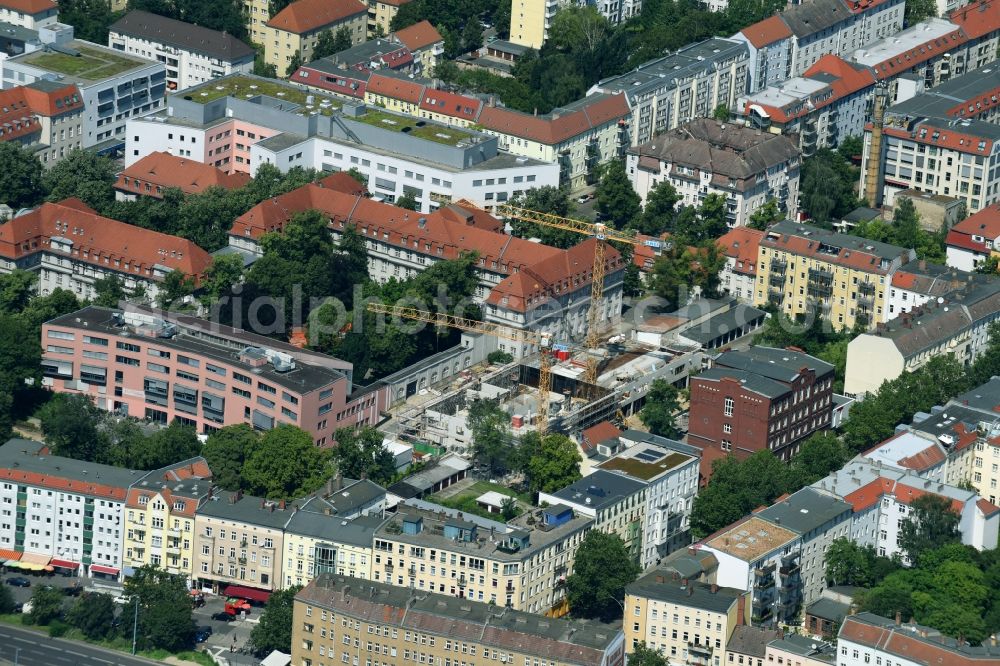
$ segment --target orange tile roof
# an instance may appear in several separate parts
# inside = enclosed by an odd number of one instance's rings
[[[783,106],[768,104],[753,98],[746,100],[744,113],[752,106],[762,108],[774,121],[782,123],[807,115],[868,87],[875,87],[875,77],[871,70],[859,65],[855,66],[836,55],[830,54],[823,56],[802,74],[804,78],[815,78],[817,74],[824,74],[835,77],[832,81],[820,80],[826,86],[809,95],[809,104],[802,104],[797,100]],[[793,114],[787,111],[792,108],[797,109]]]
[[[22,138],[41,131],[41,125],[27,101],[23,86],[6,90],[0,90],[0,141],[8,141]]]
[[[194,517],[199,504],[199,498],[174,493],[170,488],[165,486],[158,490],[133,488],[129,490],[126,505],[131,508],[138,508],[145,509],[148,505],[149,500],[157,495],[161,497],[169,509],[170,515],[175,516],[185,516]],[[145,504],[139,502],[140,496],[149,498]],[[174,508],[175,503],[183,504],[183,509]]]
[[[475,121],[479,115],[483,105],[481,101],[472,97],[440,90],[429,88],[424,91],[420,104],[420,108],[425,110],[471,121]]]
[[[433,45],[439,42],[443,42],[443,38],[433,25],[428,20],[423,20],[406,28],[396,31],[395,35],[399,41],[403,43],[411,52],[415,52]]]
[[[364,185],[345,172],[335,172],[315,182],[315,185],[348,194],[359,196],[364,195],[367,191]]]
[[[49,0],[0,0],[0,7],[8,8],[17,12],[28,14],[36,14],[51,10],[57,10],[57,4]]]
[[[735,260],[736,264],[736,271],[742,273],[750,275],[756,275],[758,252],[759,245],[764,236],[764,232],[746,227],[739,226],[732,229],[717,240],[721,251],[726,256]]]
[[[968,236],[976,235],[992,241],[1000,236],[1000,204],[992,204],[968,217],[952,227],[951,231]]]
[[[621,435],[621,430],[609,421],[603,421],[582,431],[580,444],[583,451],[590,451],[596,449],[597,445],[604,442],[617,439]]]
[[[399,7],[406,4],[412,0],[375,0],[376,4],[381,4]]]
[[[970,39],[976,39],[995,31],[1000,30],[1000,9],[995,0],[980,0],[953,11],[949,17],[952,22],[960,26],[965,34]]]
[[[267,22],[267,26],[275,29],[298,34],[308,33],[343,21],[361,14],[367,15],[367,6],[357,0],[295,0]]]
[[[615,95],[597,96],[583,108],[567,112],[556,110],[547,116],[537,116],[504,108],[486,106],[480,114],[479,124],[489,130],[512,135],[549,145],[561,143],[592,129],[614,121],[620,121],[630,114],[625,94]]]
[[[973,155],[991,155],[994,140],[958,131],[959,125],[952,127],[939,127],[930,123],[917,123],[912,131],[894,127],[884,127],[884,134],[898,138],[910,140],[920,144],[938,146]],[[919,137],[918,129],[927,128],[927,134],[924,138]],[[983,150],[978,149],[979,141],[985,141]],[[933,132],[939,132],[939,139],[933,139]],[[866,130],[870,131],[871,123],[866,124]]]
[[[938,642],[935,638],[922,636],[919,632],[911,630],[910,625],[897,626],[884,619],[885,627],[864,620],[867,613],[845,617],[838,638],[871,647],[888,654],[894,655],[911,664],[951,666],[991,666],[997,663],[997,657],[986,654],[978,655],[967,652],[967,648],[955,647]]]
[[[37,114],[50,117],[61,115],[68,112],[83,109],[84,103],[76,85],[68,85],[52,91],[46,91],[29,84],[20,88],[23,92],[24,97],[31,109]]]
[[[942,449],[937,444],[932,444],[925,449],[911,456],[904,457],[897,461],[901,467],[918,471],[929,469],[945,461],[946,456]]]
[[[963,29],[959,28],[947,34],[937,38],[931,39],[908,50],[893,56],[872,66],[878,80],[893,78],[910,70],[919,64],[935,57],[940,56],[968,41],[968,37]]]
[[[115,188],[125,192],[162,198],[162,194],[158,194],[154,188],[148,192],[142,190],[145,183],[163,188],[178,188],[186,194],[199,193],[210,187],[221,187],[227,189],[235,189],[245,186],[250,180],[250,175],[242,172],[228,173],[208,164],[175,156],[165,152],[156,151],[149,154],[125,169],[119,176],[115,184]]]
[[[62,237],[73,241],[72,256],[73,260],[101,266],[148,279],[154,279],[151,272],[154,265],[159,265],[171,270],[179,270],[189,276],[200,276],[211,261],[210,254],[190,241],[100,216],[78,199],[68,199],[57,203],[45,203],[30,213],[15,218],[0,226],[0,256],[10,259],[16,259],[40,252],[59,252],[50,248],[52,237]]]
[[[793,33],[787,25],[779,15],[776,14],[746,28],[741,31],[744,36],[754,47],[759,49],[784,39],[790,38]]]
[[[0,468],[0,479],[17,483],[21,483],[48,488],[58,491],[89,495],[122,501],[126,498],[126,488],[93,483],[89,481],[76,480],[33,472],[28,472],[14,468]]]
[[[384,96],[418,105],[421,103],[424,85],[395,77],[381,75],[373,72],[369,78],[366,90],[372,94]]]
[[[885,478],[879,478],[843,497],[845,501],[851,504],[855,513],[869,508],[877,503],[886,495],[891,496],[897,501],[903,504],[909,505],[915,500],[924,495],[943,496]],[[964,505],[960,500],[951,499],[951,508],[958,513],[962,512]]]

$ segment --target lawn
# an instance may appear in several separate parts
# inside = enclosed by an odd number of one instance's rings
[[[74,56],[62,53],[48,52],[40,52],[23,59],[28,64],[66,75],[90,80],[98,80],[116,75],[142,65],[141,61],[122,55],[115,54],[91,48],[78,48],[80,56]]]
[[[363,115],[353,119],[361,122],[390,131],[398,131],[422,139],[432,141],[446,145],[454,146],[461,141],[470,139],[473,135],[467,132],[452,127],[428,123],[417,126],[418,120],[377,110],[368,109]]]
[[[306,112],[307,97],[313,96],[313,107],[324,115],[330,115],[333,109],[339,109],[341,105],[331,98],[274,81],[238,76],[234,76],[207,83],[193,91],[186,91],[183,98],[200,103],[206,103],[228,96],[244,98],[248,96],[263,95],[292,102],[303,107],[300,113]],[[331,102],[327,107],[320,107],[321,102]]]
[[[530,505],[530,495],[516,493],[513,489],[484,481],[477,481],[471,486],[450,497],[443,498],[438,495],[433,495],[425,498],[429,501],[450,508],[501,522],[505,522],[499,513],[491,513],[477,504],[476,498],[488,492],[493,491],[519,500],[519,515],[523,510],[523,506]]]

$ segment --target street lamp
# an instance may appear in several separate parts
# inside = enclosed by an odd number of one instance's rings
[[[134,611],[133,634],[132,649],[131,653],[133,656],[136,654],[137,638],[137,627],[139,604],[139,598],[135,595],[131,595],[135,606]]]

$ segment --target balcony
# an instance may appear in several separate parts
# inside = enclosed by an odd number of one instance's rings
[[[771,273],[779,273],[783,275],[785,274],[787,267],[787,261],[779,259],[773,259],[770,265]]]
[[[785,282],[785,278],[784,274],[780,274],[772,273],[769,277],[768,282],[769,286],[774,287],[783,287]]]
[[[809,296],[821,298],[826,298],[832,296],[833,288],[832,284],[823,284],[810,282],[807,287],[807,293]]]
[[[391,562],[387,562],[384,566],[385,571],[390,574],[394,571],[394,566]]]
[[[768,294],[768,302],[776,306],[781,306],[785,298],[784,293],[771,290]]]
[[[800,567],[797,561],[789,564],[783,565],[779,568],[779,572],[782,577],[791,576],[798,573],[800,571]]]
[[[468,580],[464,574],[463,573],[458,580],[458,585],[460,588],[464,588],[468,585]]]
[[[417,574],[417,570],[415,566],[411,565],[408,569],[407,572],[409,577],[411,578],[415,578]]]
[[[865,295],[872,296],[875,294],[876,288],[876,284],[869,282],[860,282],[857,286],[858,292]]]
[[[514,587],[512,582],[508,581],[505,588],[506,593],[513,593],[514,591]]]

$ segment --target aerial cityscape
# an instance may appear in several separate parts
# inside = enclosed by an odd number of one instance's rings
[[[1000,666],[1000,3],[988,0],[0,0],[0,666],[195,666]]]

